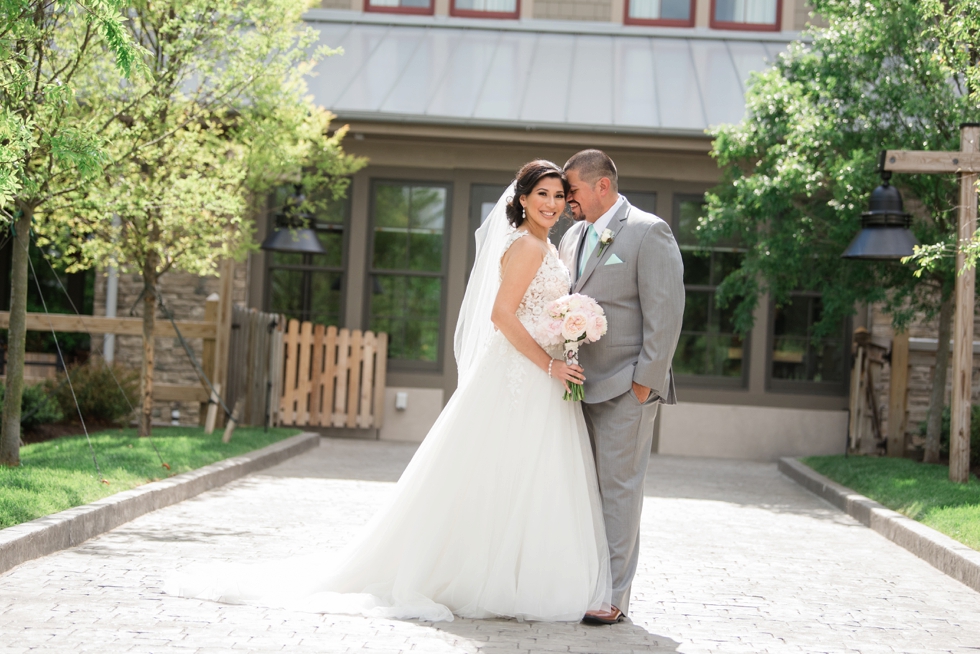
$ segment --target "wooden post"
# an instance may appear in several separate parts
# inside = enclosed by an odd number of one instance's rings
[[[855,333],[854,340],[856,347],[851,378],[851,392],[849,406],[849,434],[848,451],[857,451],[860,445],[862,426],[864,417],[863,413],[864,379],[864,372],[866,348],[859,344]]]
[[[894,336],[892,343],[887,444],[887,453],[889,457],[902,457],[905,453],[905,431],[907,422],[906,417],[909,362],[909,335],[907,331]]]
[[[958,246],[956,258],[955,308],[953,342],[953,387],[951,403],[950,456],[949,477],[951,481],[965,483],[969,481],[970,431],[973,355],[975,268],[965,268],[966,258],[962,245],[972,241],[977,228],[977,173],[960,173],[960,200],[958,228]],[[970,154],[979,152],[980,124],[966,124],[961,127],[961,151]]]
[[[202,369],[206,377],[214,383],[215,342],[214,338],[203,338],[202,355]],[[218,314],[219,295],[213,293],[205,300],[204,321],[207,322],[216,323]],[[209,404],[205,401],[201,406],[199,414],[199,424],[204,427]]]
[[[212,434],[215,428],[216,422],[220,407],[220,403],[218,402],[218,398],[221,392],[222,388],[220,383],[213,383],[214,390],[211,394],[206,415],[205,426],[205,434],[208,435]]]
[[[228,360],[230,345],[232,324],[234,261],[229,259],[222,262],[220,268],[220,276],[221,288],[217,313],[217,329],[215,343],[214,370],[212,381],[216,388],[220,385],[222,389],[227,389]],[[219,411],[217,418],[216,427],[223,426],[225,417],[223,411]]]

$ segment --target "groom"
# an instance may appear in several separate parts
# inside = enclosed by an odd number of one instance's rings
[[[600,341],[581,349],[579,359],[586,373],[584,413],[594,452],[609,548],[612,580],[612,609],[586,613],[585,623],[611,624],[621,621],[628,610],[631,584],[637,567],[639,548],[639,529],[644,480],[652,445],[654,422],[658,405],[676,403],[671,362],[681,329],[685,299],[681,254],[668,225],[662,219],[631,206],[618,191],[618,175],[614,162],[600,150],[585,150],[574,155],[564,166],[570,187],[567,201],[576,223],[567,231],[560,244],[560,255],[572,274],[572,291],[593,297],[603,306],[608,322],[608,332]]]

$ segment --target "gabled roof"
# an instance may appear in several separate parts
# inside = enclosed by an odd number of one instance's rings
[[[399,121],[417,123],[702,136],[708,126],[739,121],[745,112],[744,91],[750,73],[767,67],[795,35],[730,33],[695,29],[657,29],[547,21],[509,21],[368,14],[339,11],[313,10],[306,15],[307,22],[320,31],[320,43],[345,50],[319,64],[309,86],[317,102],[344,120]]]

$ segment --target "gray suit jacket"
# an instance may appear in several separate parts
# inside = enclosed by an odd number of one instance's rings
[[[600,251],[601,243],[595,247],[579,279],[577,261],[587,223],[581,220],[567,231],[560,244],[559,255],[573,275],[572,292],[585,294],[597,300],[604,309],[608,322],[608,333],[596,343],[582,346],[579,359],[586,373],[585,391],[587,403],[604,402],[630,391],[633,380],[652,389],[651,401],[669,404],[676,402],[671,361],[680,335],[685,302],[681,253],[667,223],[655,215],[644,212],[625,202],[607,226],[614,234],[612,243]],[[614,255],[623,263],[615,262]]]

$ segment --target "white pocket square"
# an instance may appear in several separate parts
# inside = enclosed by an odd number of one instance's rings
[[[604,265],[609,265],[620,264],[624,263],[622,259],[619,258],[616,254],[612,254],[607,260]]]

